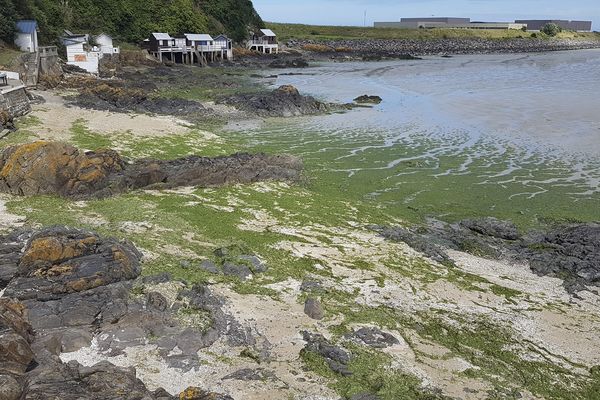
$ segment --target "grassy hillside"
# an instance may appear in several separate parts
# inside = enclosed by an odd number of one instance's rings
[[[267,23],[267,27],[274,30],[280,39],[284,41],[291,39],[334,40],[339,39],[419,39],[462,38],[477,38],[496,39],[523,38],[531,37],[531,33],[518,30],[486,30],[464,29],[408,29],[338,26],[322,26],[297,24]],[[561,32],[557,38],[579,38],[586,39],[595,38],[600,40],[600,35],[596,33]],[[536,36],[546,38],[544,34],[536,33]]]
[[[250,0],[71,0],[67,1],[47,0],[0,0],[0,23],[4,28],[0,30],[0,38],[11,43],[14,30],[14,21],[19,18],[36,19],[40,26],[40,41],[44,44],[53,44],[65,28],[78,32],[108,33],[117,39],[126,42],[137,42],[147,37],[150,32],[162,31],[177,34],[192,32],[226,33],[238,41],[245,38],[249,28],[261,27],[263,23]]]

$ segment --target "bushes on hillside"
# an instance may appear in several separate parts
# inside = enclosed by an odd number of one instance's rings
[[[555,36],[559,33],[562,32],[562,28],[558,25],[554,23],[548,23],[542,27],[541,31],[544,33],[549,36]]]
[[[14,21],[18,19],[36,19],[40,27],[40,42],[44,44],[55,44],[65,28],[76,32],[107,33],[121,41],[136,43],[148,37],[151,32],[166,32],[176,35],[188,32],[226,33],[236,41],[246,39],[249,29],[263,27],[263,22],[255,10],[250,0],[105,0],[71,0],[67,1],[45,0],[0,0],[0,38],[8,42],[12,41],[14,33]]]

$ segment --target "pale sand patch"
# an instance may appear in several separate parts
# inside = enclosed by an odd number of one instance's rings
[[[283,293],[287,293],[286,287],[292,289],[288,296],[284,296],[284,301],[277,301],[268,297],[253,295],[241,295],[222,285],[213,286],[213,290],[227,299],[225,310],[244,326],[250,329],[259,340],[267,344],[271,352],[271,361],[266,361],[258,365],[251,360],[239,356],[242,348],[236,348],[219,341],[208,348],[200,350],[199,357],[203,362],[199,367],[186,372],[168,366],[157,352],[156,346],[148,344],[126,349],[125,354],[114,357],[101,353],[95,338],[90,346],[71,353],[64,353],[60,356],[64,363],[73,359],[87,366],[106,360],[120,367],[135,367],[137,375],[151,390],[162,387],[172,394],[177,394],[189,386],[200,386],[209,390],[226,393],[236,398],[253,400],[274,399],[313,399],[332,400],[340,398],[327,387],[327,382],[322,378],[302,369],[299,353],[305,344],[299,332],[304,329],[314,330],[314,322],[303,313],[303,306],[297,302],[293,292],[299,288],[300,282],[290,280],[285,284],[278,284]],[[274,372],[277,378],[275,381],[258,381],[246,382],[234,380],[222,380],[223,377],[240,369],[261,367]],[[170,302],[174,299],[179,288],[170,284],[160,284],[151,288],[167,295]]]
[[[189,132],[191,126],[188,122],[169,116],[164,116],[128,113],[113,113],[106,111],[90,110],[77,107],[67,107],[63,98],[54,91],[35,92],[45,99],[46,103],[34,106],[31,115],[40,119],[41,125],[31,129],[42,139],[51,140],[68,140],[71,136],[70,131],[74,122],[81,119],[86,120],[85,124],[91,131],[106,134],[116,132],[129,132],[134,135],[139,136],[153,137],[183,134]],[[214,140],[219,137],[209,132],[200,132],[199,137],[206,140]]]
[[[8,195],[2,194],[0,197],[0,230],[8,230],[17,227],[23,226],[24,222],[26,221],[26,217],[13,214],[9,213],[6,206],[6,202],[13,199]]]

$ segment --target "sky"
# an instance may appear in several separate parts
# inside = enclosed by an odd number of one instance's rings
[[[600,0],[371,0],[253,0],[256,9],[265,21],[313,24],[320,25],[353,25],[362,26],[365,20],[364,15],[366,10],[366,26],[372,26],[374,21],[396,21],[403,17],[445,16],[452,17],[469,17],[477,21],[513,21],[517,19],[574,19],[593,20],[595,30],[600,30]]]

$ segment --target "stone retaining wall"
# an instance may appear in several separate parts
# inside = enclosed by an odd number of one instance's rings
[[[31,110],[31,105],[24,86],[20,86],[9,89],[0,90],[0,114],[5,115],[0,117],[0,130],[2,129],[5,122],[7,122],[13,118],[22,116],[28,114]],[[4,119],[8,120],[3,122]]]

